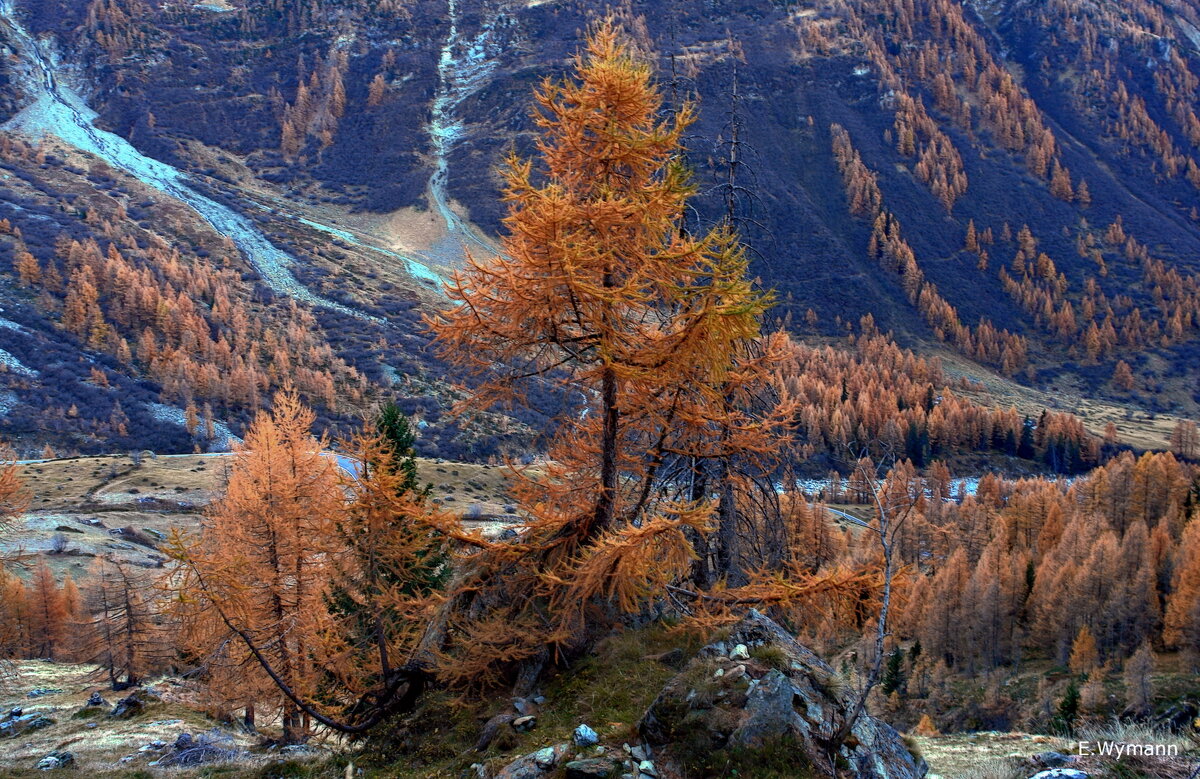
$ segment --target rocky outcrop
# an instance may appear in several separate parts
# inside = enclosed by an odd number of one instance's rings
[[[566,759],[571,746],[567,744],[560,744],[544,748],[524,756],[505,767],[496,775],[495,779],[541,779],[557,769],[560,764]]]
[[[834,774],[859,779],[919,779],[927,773],[924,761],[912,755],[892,726],[865,714],[856,722],[844,744],[833,750],[828,740],[848,716],[853,697],[832,668],[767,617],[753,610],[724,640],[706,646],[661,692],[638,724],[643,738],[685,775],[702,774],[722,752],[755,761],[754,751],[763,751],[763,759],[794,760],[796,766],[808,763],[807,776],[825,776]]]
[[[141,715],[148,704],[159,700],[159,696],[148,689],[137,689],[129,695],[119,700],[110,713],[111,717],[126,719]]]
[[[68,751],[56,751],[48,754],[39,760],[35,768],[41,770],[56,770],[71,767],[75,765],[75,759],[73,754]]]
[[[27,732],[41,729],[55,724],[55,720],[38,713],[22,713],[20,709],[14,709],[7,718],[0,722],[0,737],[13,737]]]

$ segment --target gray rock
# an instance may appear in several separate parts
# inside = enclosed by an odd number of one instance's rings
[[[637,761],[640,763],[641,761],[650,759],[650,750],[646,747],[642,745],[636,745],[629,750],[629,754]]]
[[[614,771],[620,764],[608,758],[588,758],[590,759],[574,760],[566,763],[565,770],[566,779],[606,779],[612,775]]]
[[[293,744],[283,746],[280,750],[281,754],[292,756],[297,755],[306,755],[315,754],[318,750],[313,746],[306,744]]]
[[[729,656],[730,660],[741,661],[749,660],[749,652],[747,647],[745,644],[739,643],[730,651]]]
[[[570,744],[563,743],[522,756],[502,769],[496,774],[495,779],[543,779],[557,769],[558,764],[562,762],[570,749]]]
[[[599,737],[598,733],[586,724],[580,724],[574,731],[573,736],[573,740],[576,745],[583,747],[595,745],[599,742]]]
[[[107,702],[98,691],[94,691],[90,696],[86,704],[87,707],[98,707],[107,706]]]
[[[521,733],[528,732],[537,727],[537,720],[536,716],[530,715],[516,718],[512,720],[511,725],[514,730]]]
[[[749,692],[741,723],[730,737],[730,742],[737,745],[751,747],[760,747],[770,740],[781,738],[793,732],[806,729],[806,724],[793,707],[793,687],[790,679],[777,669],[770,669],[760,680],[753,690]]]
[[[658,776],[654,763],[649,760],[643,760],[639,763],[638,768],[640,774],[656,777]]]
[[[29,691],[26,696],[27,698],[34,699],[45,696],[61,693],[63,690],[56,688],[36,688]]]
[[[531,701],[524,698],[518,698],[514,700],[514,708],[519,715],[524,716],[529,716],[536,715],[537,711],[537,706]]]
[[[8,715],[10,719],[15,719],[21,717],[23,714],[23,709],[20,707],[15,707],[10,710]]]
[[[120,718],[130,718],[142,713],[146,705],[152,702],[161,700],[157,692],[150,688],[136,689],[127,696],[118,700],[109,716]]]
[[[704,647],[679,675],[666,685],[637,726],[646,744],[654,747],[660,769],[670,773],[678,770],[672,757],[696,750],[718,751],[729,746],[754,748],[782,738],[792,742],[810,765],[826,765],[828,760],[825,737],[849,715],[855,697],[830,666],[766,616],[752,610],[732,631],[727,639]],[[912,756],[897,732],[885,723],[865,714],[859,718],[837,754],[849,779],[920,779],[928,773],[924,761]],[[781,659],[769,669],[749,660],[749,646],[766,646]],[[746,660],[744,673],[730,673],[729,659],[735,655]],[[720,677],[713,676],[716,668],[724,666],[727,672]],[[639,766],[640,773],[652,774]]]
[[[38,715],[26,715],[21,719],[27,719],[27,723],[23,729],[25,731],[37,730],[51,726],[55,724],[55,720],[40,714]],[[26,718],[33,717],[30,719]]]
[[[48,754],[39,760],[36,766],[38,770],[52,770],[73,767],[75,763],[74,755],[68,751],[56,751]]]
[[[1090,779],[1091,775],[1079,770],[1063,768],[1054,768],[1049,770],[1043,771],[1029,778],[1031,779]]]
[[[555,747],[546,747],[534,753],[534,763],[538,766],[546,770],[550,770],[557,766],[561,756]]]
[[[1036,765],[1047,768],[1056,768],[1065,766],[1072,762],[1072,758],[1064,754],[1052,751],[1035,754],[1032,759]]]

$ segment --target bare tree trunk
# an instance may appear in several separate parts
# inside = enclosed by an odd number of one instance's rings
[[[719,477],[720,490],[718,506],[718,544],[717,548],[718,574],[724,575],[729,586],[733,587],[746,585],[748,580],[742,567],[741,542],[738,525],[738,516],[728,460],[723,458],[719,463]]]
[[[894,544],[896,536],[915,504],[915,500],[908,497],[906,484],[906,501],[900,506],[887,506],[880,484],[876,483],[877,473],[861,473],[861,481],[867,485],[878,515],[876,532],[884,560],[882,602],[875,635],[875,654],[865,683],[848,715],[829,741],[829,752],[832,757],[845,741],[865,709],[868,697],[880,680],[882,670],[885,644],[889,633],[889,620],[894,570]]]
[[[617,388],[615,371],[610,367],[606,366],[603,372],[601,398],[604,416],[601,446],[601,467],[599,493],[592,528],[592,534],[608,528],[611,524],[615,510],[617,482],[617,437],[619,418],[619,411],[617,407]]]

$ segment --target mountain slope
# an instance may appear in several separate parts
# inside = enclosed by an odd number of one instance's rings
[[[701,111],[689,141],[689,160],[702,193],[696,223],[715,221],[732,200],[763,283],[775,287],[792,329],[824,336],[842,333],[866,313],[908,345],[924,348],[938,341],[1021,381],[1185,415],[1196,413],[1200,322],[1200,110],[1200,14],[1196,3],[1086,1],[961,3],[956,0],[830,0],[818,3],[629,3],[621,13],[642,47],[655,56],[669,100],[696,97]],[[126,138],[143,154],[173,165],[284,242],[303,289],[376,316],[406,315],[382,328],[316,306],[313,313],[337,356],[378,388],[386,375],[423,373],[426,357],[380,371],[390,358],[363,346],[380,338],[414,357],[424,341],[412,309],[432,301],[413,269],[455,265],[464,245],[485,252],[504,212],[493,170],[508,148],[531,154],[530,94],[542,78],[561,74],[600,4],[583,0],[521,4],[499,0],[179,3],[152,5],[136,0],[50,0],[13,9],[33,35],[52,38],[70,76],[99,113],[98,124]],[[28,100],[9,57],[0,73],[0,117],[10,116]],[[1111,380],[1122,359],[1133,368],[1133,386]],[[329,239],[330,233],[366,241],[366,248]],[[329,226],[313,233],[288,215]],[[423,378],[413,402],[437,383]]]

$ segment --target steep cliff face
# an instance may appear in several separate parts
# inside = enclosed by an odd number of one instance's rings
[[[833,0],[793,3],[758,0],[713,0],[703,3],[630,2],[620,12],[656,65],[669,103],[695,98],[701,108],[688,145],[699,191],[698,224],[719,219],[730,203],[755,254],[754,271],[780,294],[777,313],[803,332],[837,334],[866,313],[910,344],[938,344],[1026,381],[1118,396],[1162,409],[1194,412],[1200,318],[1200,105],[1200,15],[1195,2],[962,3],[957,0]],[[16,2],[18,12],[35,35],[52,35],[103,125],[151,156],[197,176],[241,209],[261,204],[342,215],[382,246],[414,250],[433,266],[458,262],[463,244],[487,250],[504,214],[495,167],[508,149],[531,153],[530,94],[542,79],[563,73],[590,19],[604,9],[590,0],[547,2],[476,0],[142,2],[138,0]],[[7,69],[0,69],[0,116],[11,114],[22,98]],[[1131,396],[1108,382],[1119,359],[1131,364],[1137,379]],[[349,286],[357,272],[312,260]]]

